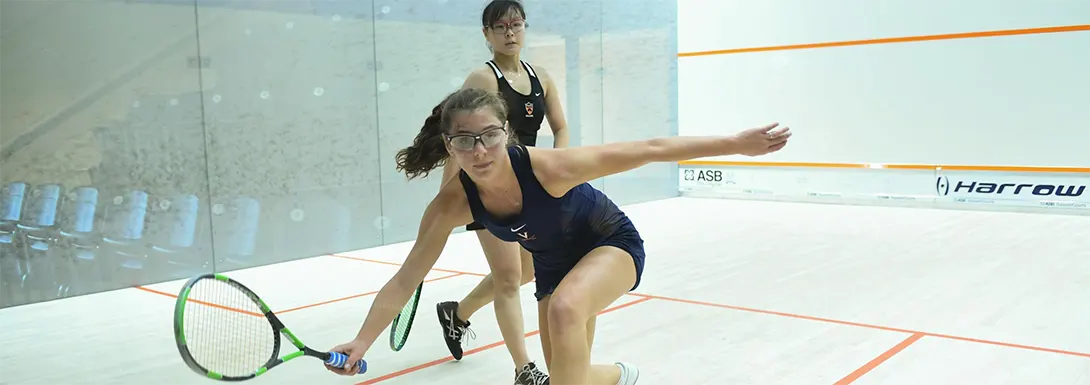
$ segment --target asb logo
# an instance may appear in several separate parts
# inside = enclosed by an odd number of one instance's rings
[[[700,170],[686,169],[684,172],[684,179],[687,181],[712,182],[724,182],[724,173],[720,170]]]
[[[942,196],[950,195],[952,188],[954,193],[992,195],[1023,195],[1028,194],[1040,196],[1080,197],[1084,192],[1087,186],[1019,183],[1001,183],[974,181],[958,181],[953,186],[947,176],[941,176],[937,178],[935,187],[938,194]]]

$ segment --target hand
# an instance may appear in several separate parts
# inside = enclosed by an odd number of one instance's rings
[[[358,368],[355,367],[357,362],[362,358],[370,346],[370,343],[357,339],[347,343],[336,346],[330,351],[342,353],[348,355],[347,365],[343,368],[339,368],[333,367],[327,364],[324,366],[330,371],[342,375],[351,376],[357,374]]]
[[[773,123],[765,126],[746,130],[734,135],[734,139],[739,146],[738,153],[742,155],[753,156],[757,156],[766,154],[780,150],[787,144],[787,140],[791,135],[790,129],[786,127],[774,130],[780,123]]]

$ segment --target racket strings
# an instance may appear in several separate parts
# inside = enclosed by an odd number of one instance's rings
[[[406,305],[402,309],[399,315],[399,321],[396,327],[396,332],[399,343],[407,337],[407,333],[410,327],[412,326],[410,320],[413,316],[417,306],[416,302],[418,302],[418,298],[415,294]]]
[[[276,354],[275,333],[259,307],[246,293],[227,282],[213,279],[206,279],[198,282],[191,288],[184,310],[184,327],[189,353],[197,363],[207,370],[227,376],[245,376],[253,373],[268,362]]]

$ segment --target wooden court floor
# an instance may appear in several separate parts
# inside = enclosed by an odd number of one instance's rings
[[[1090,217],[1077,216],[735,201],[714,199],[677,198],[624,207],[644,235],[649,255],[642,285],[599,314],[592,361],[608,363],[621,359],[641,367],[641,385],[710,384],[989,384],[1090,384]],[[211,384],[182,364],[173,342],[171,320],[174,296],[183,282],[177,281],[0,310],[0,382],[4,384]],[[434,310],[437,301],[461,299],[481,278],[488,268],[472,234],[455,234],[425,284],[421,307],[407,346],[401,352],[390,351],[384,334],[367,355],[371,371],[359,377],[338,377],[311,359],[294,360],[256,379],[252,384],[511,384],[514,368],[502,340],[490,305],[471,318],[476,338],[467,343],[465,359],[453,363],[442,341]],[[289,262],[229,273],[258,292],[300,338],[317,349],[327,349],[354,336],[376,291],[393,275],[411,245],[407,243]],[[542,364],[532,284],[523,287],[522,303],[530,356]]]

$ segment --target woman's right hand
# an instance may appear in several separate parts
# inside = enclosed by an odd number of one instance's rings
[[[351,376],[357,374],[358,370],[356,364],[364,355],[369,348],[371,343],[359,339],[355,339],[347,343],[336,346],[331,351],[348,355],[347,363],[344,368],[337,368],[326,364],[325,366],[328,370],[341,375]]]
[[[790,129],[786,127],[774,130],[780,123],[774,123],[761,127],[745,130],[733,136],[734,140],[738,146],[738,153],[742,155],[753,156],[763,155],[780,150],[785,146],[791,135]]]

